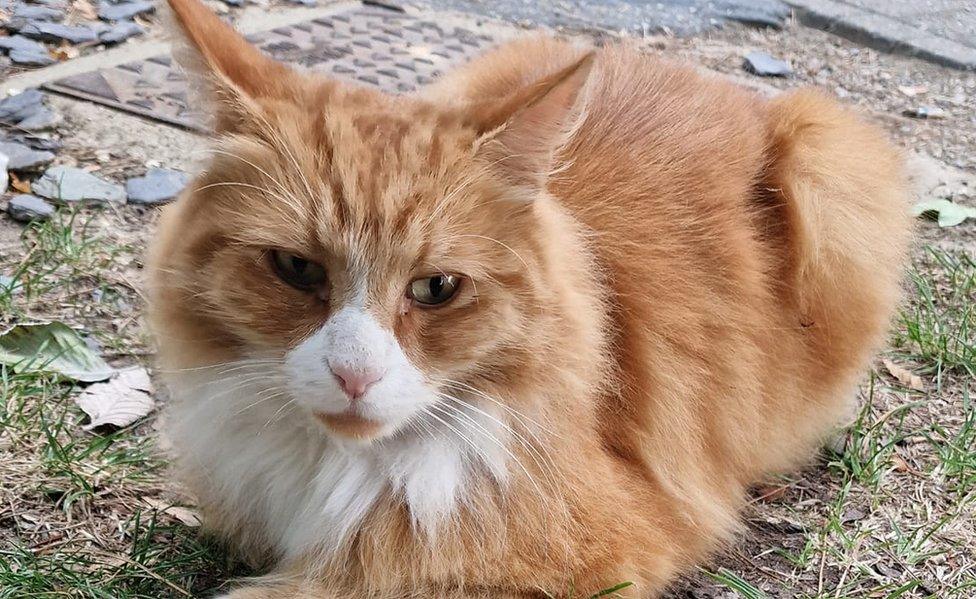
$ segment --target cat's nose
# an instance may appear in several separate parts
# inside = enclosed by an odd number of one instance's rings
[[[346,365],[330,364],[330,368],[333,374],[351,400],[359,399],[363,395],[370,386],[380,380],[384,374],[382,370],[375,368],[356,368]]]

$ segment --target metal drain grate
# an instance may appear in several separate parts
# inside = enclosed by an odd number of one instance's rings
[[[444,26],[432,21],[377,6],[362,6],[332,16],[248,36],[249,40],[275,59],[304,67],[313,72],[319,72],[377,87],[395,93],[410,91],[433,80],[445,69],[465,62],[495,43],[491,36],[456,26]],[[48,90],[84,99],[182,127],[203,130],[203,121],[187,103],[187,80],[167,55],[64,78],[43,86]]]

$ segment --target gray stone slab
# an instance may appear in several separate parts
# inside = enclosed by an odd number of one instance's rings
[[[177,197],[190,181],[191,176],[185,172],[168,169],[154,168],[148,170],[145,176],[129,179],[126,184],[126,190],[128,197],[128,202],[132,204],[158,204],[170,201]]]
[[[20,171],[37,170],[49,164],[54,160],[55,156],[52,152],[41,150],[35,150],[24,144],[17,142],[0,141],[0,153],[4,154],[8,157],[9,161],[7,168],[15,171]]]
[[[141,14],[146,14],[155,10],[155,5],[149,1],[141,1],[114,3],[103,1],[99,3],[98,14],[101,19],[109,21],[118,21],[127,20]]]
[[[55,207],[43,199],[33,195],[27,194],[23,194],[12,197],[8,202],[7,211],[11,218],[19,222],[43,221],[49,219],[56,211]]]
[[[93,28],[85,26],[76,26],[45,22],[31,22],[19,30],[21,34],[33,39],[58,43],[65,41],[75,44],[89,42],[97,40],[97,33]]]
[[[872,8],[857,6],[852,3],[833,0],[785,0],[794,7],[801,23],[827,31],[861,44],[887,52],[913,56],[938,64],[964,70],[976,70],[976,14],[968,13],[965,28],[972,27],[966,44],[930,31],[921,25],[927,20],[919,16],[902,20],[897,15],[884,12],[890,4],[902,4],[901,0],[891,3],[870,2]],[[959,3],[959,11],[963,9],[965,3]]]
[[[122,204],[126,202],[126,195],[125,190],[122,186],[108,182],[86,171],[75,167],[55,166],[45,171],[44,175],[32,185],[32,191],[37,195],[61,203],[71,203],[84,202]]]
[[[145,31],[141,26],[131,21],[122,21],[112,26],[110,29],[99,34],[99,40],[105,43],[119,43],[125,40],[138,35],[142,35]]]
[[[43,53],[47,53],[46,46],[39,42],[32,40],[21,35],[12,35],[14,36],[0,37],[0,49],[12,51],[17,50],[28,52]]]

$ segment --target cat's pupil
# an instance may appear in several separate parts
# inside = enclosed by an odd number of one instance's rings
[[[295,272],[300,274],[305,272],[309,264],[307,260],[301,258],[296,256],[292,256],[291,259],[292,263],[292,267]]]
[[[439,276],[429,278],[429,289],[431,297],[435,298],[439,298],[444,290],[445,284],[444,277]]]

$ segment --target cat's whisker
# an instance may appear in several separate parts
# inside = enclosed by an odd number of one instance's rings
[[[517,258],[527,270],[530,268],[527,262],[510,246],[494,238],[488,236],[476,234],[458,234],[454,237],[461,238],[476,238],[486,240],[494,243],[504,248]]]
[[[555,438],[561,438],[561,435],[545,426],[518,410],[491,396],[479,389],[463,382],[451,379],[443,379],[443,383],[447,385],[451,385],[474,394],[497,405],[508,412],[521,421],[524,426],[529,430],[530,434],[534,434],[528,424]]]
[[[515,440],[527,450],[535,463],[540,468],[550,484],[556,486],[556,464],[544,446],[538,448],[508,424],[495,416],[469,403],[463,401],[456,397],[442,393],[437,393],[440,398],[454,402],[462,409],[470,409],[482,415],[496,423],[509,433]]]
[[[551,516],[550,502],[556,489],[550,489],[550,493],[546,493],[522,462],[508,447],[486,428],[475,420],[469,415],[448,404],[437,403],[427,406],[433,409],[437,409],[444,417],[454,416],[454,422],[468,430],[480,434],[495,444],[507,454],[511,460],[515,462],[539,497],[542,505],[546,506],[545,511],[548,520]],[[479,453],[487,465],[489,463],[483,450],[478,449]],[[464,419],[457,419],[458,415]],[[446,422],[442,420],[449,427]]]
[[[262,427],[262,430],[266,428],[272,424],[278,422],[276,418],[280,413],[282,420],[286,416],[291,413],[291,410],[283,414],[281,414],[285,409],[295,404],[297,400],[296,398],[292,398],[281,406]]]
[[[217,182],[205,185],[196,189],[197,193],[198,192],[213,188],[226,187],[240,187],[257,191],[264,193],[286,204],[290,204],[290,202],[279,194],[273,191],[261,186],[240,182],[227,181],[222,182]]]
[[[239,416],[245,412],[265,402],[288,395],[285,390],[276,388],[271,388],[254,394],[259,399],[234,413],[234,417]]]

